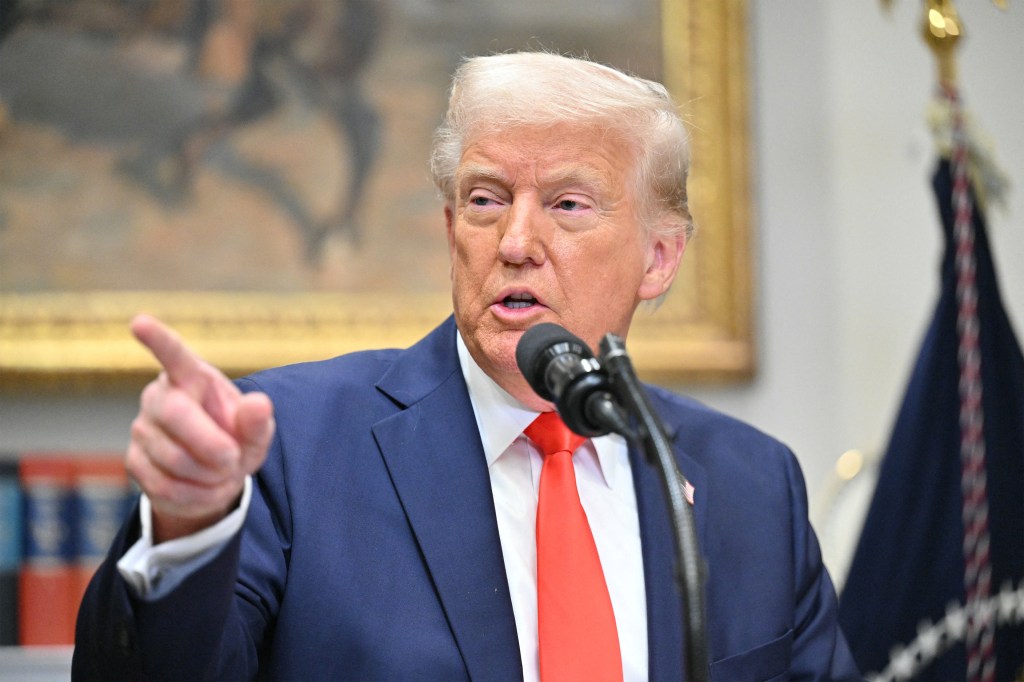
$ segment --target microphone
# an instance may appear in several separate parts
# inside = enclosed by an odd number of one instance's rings
[[[564,328],[553,323],[541,323],[527,330],[520,339],[516,351],[517,364],[531,387],[541,398],[553,402],[566,425],[575,432],[586,437],[601,436],[613,431],[630,438],[632,433],[622,408],[616,401],[607,375],[587,344]]]

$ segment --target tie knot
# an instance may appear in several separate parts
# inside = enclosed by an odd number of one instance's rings
[[[587,439],[575,433],[565,424],[557,412],[546,412],[541,414],[523,431],[529,438],[536,443],[546,457],[558,452],[565,451],[572,455],[579,446]]]

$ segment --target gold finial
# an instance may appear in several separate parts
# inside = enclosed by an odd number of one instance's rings
[[[941,83],[955,84],[957,77],[955,58],[955,45],[962,35],[962,25],[952,0],[926,0],[926,13],[923,31],[925,41],[935,55],[938,63],[939,77]]]

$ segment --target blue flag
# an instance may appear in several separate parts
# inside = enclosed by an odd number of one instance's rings
[[[904,651],[890,679],[935,680],[965,680],[967,655],[964,641],[965,569],[960,412],[954,224],[950,162],[942,160],[933,181],[947,244],[941,270],[942,292],[916,362],[880,471],[876,488],[840,601],[840,621],[861,671],[878,673],[888,668],[894,647]],[[995,680],[1019,679],[1024,673],[1024,607],[1017,616],[1004,607],[1020,596],[999,591],[1008,581],[1016,591],[1024,574],[1024,359],[1001,301],[982,214],[976,203],[974,213],[978,332],[988,510],[988,562],[991,573],[991,606],[1003,605],[1005,613],[995,613]]]

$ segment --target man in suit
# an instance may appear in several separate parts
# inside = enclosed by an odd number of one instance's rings
[[[559,644],[545,644],[539,629],[535,520],[544,459],[535,437],[523,433],[551,405],[535,395],[516,366],[515,349],[524,330],[540,322],[558,322],[593,346],[609,330],[625,338],[637,305],[664,296],[673,281],[691,228],[686,198],[687,133],[663,87],[587,61],[535,52],[470,58],[455,75],[447,117],[436,137],[431,170],[442,194],[450,255],[454,315],[408,350],[372,351],[260,373],[234,384],[193,354],[174,333],[150,317],[136,318],[132,329],[165,369],[144,392],[126,459],[144,492],[138,512],[121,532],[87,594],[80,613],[73,673],[76,678],[500,679],[538,679]],[[856,670],[836,621],[836,598],[807,518],[805,492],[797,461],[785,447],[752,428],[652,386],[651,399],[668,426],[680,468],[695,487],[693,503],[700,544],[707,563],[708,636],[711,679],[857,679]],[[672,533],[659,480],[618,435],[587,439],[572,458],[576,487],[598,552],[618,645],[607,679],[680,679],[684,673],[681,603],[674,586]]]

